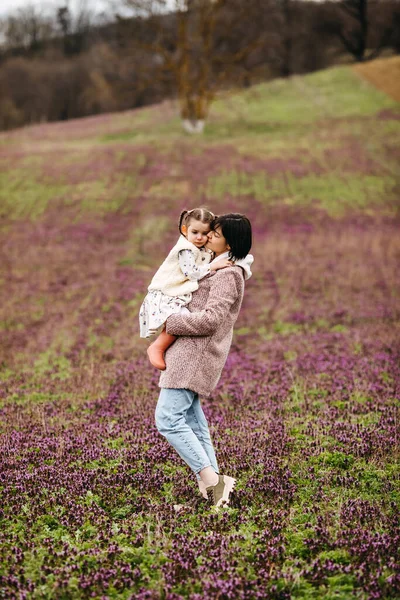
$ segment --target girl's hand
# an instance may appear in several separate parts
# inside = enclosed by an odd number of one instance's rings
[[[215,271],[224,268],[229,267],[233,265],[233,262],[227,259],[223,259],[225,260],[221,260],[212,265],[210,265],[210,271],[215,270]]]

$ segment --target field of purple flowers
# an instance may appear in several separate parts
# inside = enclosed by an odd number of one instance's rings
[[[344,67],[301,78],[274,82],[216,102],[204,138],[183,136],[172,104],[59,124],[35,126],[0,135],[0,598],[10,599],[253,600],[398,598],[400,594],[399,548],[400,264],[399,207],[400,111],[397,105]],[[139,339],[137,314],[149,280],[177,236],[176,221],[181,209],[206,204],[213,212],[243,211],[254,225],[254,276],[249,282],[228,361],[217,390],[203,405],[212,429],[221,469],[239,480],[230,506],[217,514],[203,505],[176,513],[172,504],[186,502],[198,493],[195,479],[154,426],[154,410],[158,393],[158,374],[147,362],[144,341]]]

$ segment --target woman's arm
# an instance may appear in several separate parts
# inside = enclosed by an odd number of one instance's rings
[[[229,313],[231,307],[237,299],[239,295],[238,282],[238,278],[244,279],[240,269],[233,269],[230,271],[222,270],[216,273],[213,277],[210,291],[205,308],[198,312],[191,313],[188,315],[177,314],[169,316],[166,322],[166,329],[168,334],[179,336],[206,336],[211,335],[217,330],[221,323]]]

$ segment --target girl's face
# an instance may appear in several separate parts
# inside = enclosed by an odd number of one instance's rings
[[[207,248],[211,250],[215,253],[215,256],[218,256],[231,249],[228,244],[226,239],[223,235],[220,227],[218,227],[209,233],[208,236]]]
[[[195,219],[191,219],[188,226],[182,225],[182,234],[186,237],[188,241],[192,243],[198,248],[203,247],[207,242],[210,231],[210,225]]]

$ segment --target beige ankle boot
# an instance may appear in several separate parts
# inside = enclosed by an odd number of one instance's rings
[[[206,487],[203,481],[202,480],[198,480],[198,484],[200,492],[205,499],[209,499],[208,498]]]

